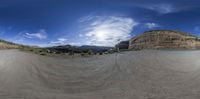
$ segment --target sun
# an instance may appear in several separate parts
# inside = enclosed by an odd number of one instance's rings
[[[95,35],[97,40],[98,39],[100,41],[104,41],[106,38],[106,36],[108,32],[107,31],[99,30],[97,31],[96,31]]]

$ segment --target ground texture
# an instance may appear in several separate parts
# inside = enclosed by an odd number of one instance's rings
[[[157,51],[149,50],[126,52],[115,54],[82,58],[63,59],[59,58],[53,58],[17,51],[19,50],[0,50],[0,99],[200,99],[200,51]]]

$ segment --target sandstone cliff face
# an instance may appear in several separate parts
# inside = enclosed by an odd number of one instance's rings
[[[130,41],[129,49],[144,49],[148,48],[153,49],[186,49],[195,49],[199,47],[200,45],[200,43],[197,37],[190,35],[187,33],[180,32],[176,31],[166,30],[155,30],[153,31],[148,31],[144,33],[143,34],[133,38]]]

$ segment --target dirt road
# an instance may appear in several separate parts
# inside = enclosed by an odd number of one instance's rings
[[[200,99],[200,51],[152,51],[148,50],[140,51],[127,52],[116,55],[114,54],[95,57],[85,58],[63,59],[59,59],[41,56],[33,54],[17,51],[19,50],[0,50],[0,99]]]

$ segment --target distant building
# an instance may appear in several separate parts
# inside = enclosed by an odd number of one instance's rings
[[[116,45],[116,48],[119,48],[119,50],[128,49],[129,47],[129,41],[122,41]]]
[[[186,33],[176,31],[166,30],[151,30],[153,31],[148,31],[140,35],[133,38],[129,41],[129,49],[193,49],[200,48],[200,43],[197,37],[192,35],[190,35]]]

